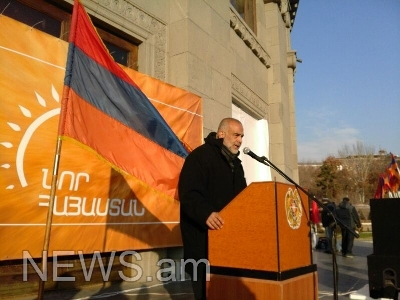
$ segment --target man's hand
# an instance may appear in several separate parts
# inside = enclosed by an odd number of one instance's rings
[[[213,230],[221,229],[224,223],[223,219],[222,218],[219,214],[218,212],[214,212],[213,211],[206,221],[206,223],[209,228]]]

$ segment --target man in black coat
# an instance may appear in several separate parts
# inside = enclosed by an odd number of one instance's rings
[[[322,202],[325,205],[326,209],[324,208],[321,214],[321,218],[322,224],[325,229],[325,233],[327,241],[327,247],[325,251],[327,253],[332,253],[332,251],[336,251],[336,241],[334,237],[333,233],[335,229],[335,225],[336,207],[335,202],[332,201],[327,198],[323,198]]]
[[[348,197],[344,197],[342,201],[338,206],[336,212],[337,216],[342,222],[346,226],[341,226],[342,238],[342,253],[343,257],[353,257],[352,249],[353,249],[354,240],[355,236],[349,231],[351,230],[355,231],[356,229],[361,227],[361,222],[357,212],[354,206],[350,203],[350,199]]]
[[[224,222],[219,213],[227,204],[247,186],[242,165],[238,156],[244,132],[241,122],[232,118],[226,118],[221,121],[217,132],[212,132],[205,139],[205,143],[191,152],[186,159],[180,175],[178,189],[180,201],[180,224],[184,250],[185,268],[191,277],[195,300],[206,300],[206,267],[208,255],[208,230],[217,230],[222,228]]]

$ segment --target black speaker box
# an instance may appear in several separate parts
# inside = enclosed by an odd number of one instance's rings
[[[368,270],[369,285],[370,297],[375,299],[382,298],[394,299],[398,299],[398,294],[400,290],[400,254],[397,256],[380,255],[376,255],[372,254],[372,255],[367,256]]]
[[[389,198],[387,199],[370,199],[370,209],[373,239],[373,254],[367,257],[369,285],[370,297],[376,299],[381,298],[398,299],[400,288],[400,198]]]
[[[387,255],[400,256],[400,198],[388,198],[384,199],[370,199],[370,209],[372,229],[373,239],[373,254],[378,255]]]

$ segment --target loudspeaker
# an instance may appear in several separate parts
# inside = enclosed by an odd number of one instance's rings
[[[368,270],[369,285],[370,297],[375,299],[379,298],[398,299],[400,288],[400,252],[398,256],[378,255],[374,255],[374,254],[367,256]]]
[[[370,199],[370,209],[373,239],[373,254],[380,255],[387,255],[400,256],[400,199],[398,198],[387,198],[383,199]]]
[[[369,284],[370,297],[375,299],[380,298],[398,299],[400,288],[400,219],[399,215],[400,209],[400,198],[390,198],[388,199],[370,199],[370,206],[373,240],[373,254],[368,256],[367,255]]]

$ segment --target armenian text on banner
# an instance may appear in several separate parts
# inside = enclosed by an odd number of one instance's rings
[[[110,113],[100,114],[104,107],[87,107],[84,103],[82,109],[90,109],[98,119],[88,120],[95,136],[91,137],[109,152],[105,158],[98,155],[100,150],[88,151],[71,139],[63,140],[51,233],[50,253],[54,250],[91,252],[96,251],[121,251],[127,249],[146,249],[181,245],[179,226],[179,203],[174,197],[176,192],[168,187],[171,176],[169,166],[163,159],[167,158],[174,162],[182,158],[179,153],[183,148],[169,148],[171,139],[161,143],[152,127],[138,129],[129,123],[132,119],[127,115],[124,125],[114,120],[116,116]],[[60,106],[68,49],[67,43],[2,15],[0,19],[0,53],[2,60],[0,67],[0,165],[0,237],[1,241],[0,260],[20,259],[25,249],[33,257],[40,257],[43,244],[51,181],[51,177],[60,112]],[[202,143],[202,116],[201,99],[195,95],[129,69],[125,69],[127,75],[121,79],[125,84],[136,83],[146,95],[180,141],[190,150]],[[109,121],[112,125],[122,129],[124,135],[109,137],[102,127],[106,127]],[[153,178],[143,174],[143,168],[156,162],[157,171]],[[75,122],[87,122],[86,115],[77,119],[74,113]],[[140,159],[142,164],[139,170],[135,170],[135,162]],[[126,159],[121,165],[118,159],[122,153]],[[122,77],[110,72],[110,78],[118,79]],[[141,107],[140,119],[146,111],[147,107]],[[91,142],[78,140],[93,149]],[[145,158],[141,151],[151,155],[152,159]],[[90,130],[83,123],[81,131]],[[90,93],[90,83],[84,93]],[[134,146],[137,137],[141,144]],[[111,159],[112,167],[105,159]],[[108,68],[102,66],[103,73]]]

